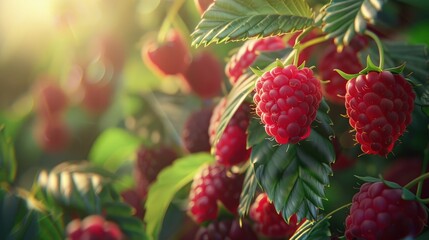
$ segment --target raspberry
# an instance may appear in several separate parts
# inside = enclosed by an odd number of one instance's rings
[[[204,51],[197,54],[194,57],[189,66],[183,75],[183,78],[182,78],[192,91],[201,98],[206,99],[216,96],[220,93],[222,80],[222,68],[220,64],[216,58],[213,54],[207,51]]]
[[[253,99],[256,105],[256,112],[265,126],[266,133],[274,138],[279,144],[296,143],[308,137],[311,130],[310,125],[315,119],[318,108],[322,98],[320,82],[314,77],[311,69],[307,68],[299,69],[294,65],[290,65],[285,67],[276,67],[259,78],[256,84],[256,92]]]
[[[234,114],[224,131],[218,142],[214,143],[217,128],[226,106],[226,97],[218,103],[213,112],[210,122],[209,130],[210,142],[215,145],[215,156],[217,163],[227,166],[231,166],[247,161],[250,155],[251,149],[247,149],[246,143],[247,139],[247,133],[246,133],[249,122],[250,114],[250,107],[247,103],[243,103]]]
[[[209,152],[211,147],[209,137],[208,131],[213,110],[213,107],[206,107],[193,113],[189,116],[184,126],[182,133],[182,137],[185,147],[190,153],[201,152]]]
[[[286,223],[281,215],[276,212],[274,205],[270,202],[266,193],[262,193],[257,197],[255,201],[252,205],[250,209],[250,218],[254,220],[255,224],[254,226],[257,232],[262,234],[268,237],[279,238],[290,238],[299,227],[301,223],[306,220],[302,220],[298,225],[296,214],[292,215],[289,221],[289,224]]]
[[[142,49],[142,57],[144,61],[150,69],[161,75],[174,75],[184,73],[188,66],[191,60],[190,52],[183,38],[177,30],[171,30],[168,35],[164,43],[158,43],[154,40],[149,41]]]
[[[123,233],[120,229],[115,223],[107,221],[101,216],[97,215],[90,215],[92,216],[87,216],[84,220],[76,219],[72,221],[67,225],[66,230],[68,239],[73,240],[79,240],[83,239],[94,240],[120,240],[124,239]]]
[[[351,73],[359,72],[362,68],[362,66],[359,61],[357,54],[351,47],[345,47],[341,52],[337,52],[337,48],[335,44],[332,43],[326,50],[323,54],[319,61],[318,67],[320,76],[323,80],[329,80],[329,82],[322,85],[323,91],[325,97],[332,102],[337,104],[344,105],[344,97],[346,93],[346,85],[347,81],[333,69],[339,69],[344,72]]]
[[[138,150],[137,154],[136,167],[134,171],[134,175],[137,183],[137,187],[139,194],[146,195],[149,186],[156,178],[159,172],[164,168],[169,165],[178,157],[175,151],[169,147],[165,146],[156,146],[158,147],[148,148],[142,147]]]
[[[237,220],[224,220],[226,221],[214,222],[206,227],[201,227],[198,231],[195,237],[195,240],[216,240],[220,239],[239,240],[258,240],[257,236],[249,224],[244,220],[242,227]]]
[[[67,148],[70,141],[70,133],[66,123],[62,120],[60,116],[53,116],[49,118],[43,118],[39,120],[34,127],[34,135],[37,143],[44,151],[49,152],[59,152]]]
[[[57,115],[62,113],[67,107],[68,102],[68,98],[64,90],[55,82],[51,79],[47,80],[48,76],[36,85],[35,90],[35,103],[37,111],[44,117],[49,117],[53,115]]]
[[[143,203],[146,197],[146,192],[142,192],[137,190],[138,189],[129,189],[122,192],[121,191],[121,195],[124,200],[124,202],[128,203],[131,207],[133,207],[135,211],[134,211],[133,215],[141,219],[143,218],[145,214],[145,210],[143,207]]]
[[[361,75],[348,81],[346,88],[346,104],[345,104],[350,125],[356,130],[356,140],[361,144],[361,148],[364,153],[373,154],[386,155],[391,152],[396,141],[403,133],[408,124],[411,122],[411,116],[414,106],[414,101],[415,95],[410,85],[403,76],[385,71],[381,72],[370,72],[365,75]]]
[[[406,185],[407,183],[416,178],[421,174],[422,167],[422,159],[418,157],[403,157],[398,159],[385,170],[383,175],[386,180],[395,182],[402,186]],[[423,198],[429,198],[429,179],[426,179],[423,184],[421,196]],[[415,192],[417,186],[413,187],[415,188],[411,188],[412,191]],[[425,168],[425,172],[429,172],[429,168]]]
[[[97,82],[93,82],[86,78],[84,78],[82,82],[82,86],[84,94],[82,102],[83,106],[88,112],[96,115],[105,112],[110,105],[114,94],[113,82],[105,80],[102,80]]]
[[[194,0],[194,2],[196,6],[200,13],[201,14],[203,14],[214,1],[215,0]]]
[[[409,201],[401,199],[402,189],[392,189],[381,182],[375,183],[366,183],[362,185],[359,192],[353,196],[352,205],[349,214],[346,219],[346,224],[345,235],[347,239],[387,240],[396,239],[402,239],[408,237],[416,237],[422,230],[427,221],[428,217],[426,211],[420,203],[415,201]]]
[[[242,187],[244,176],[235,174],[228,172],[226,168],[220,165],[209,165],[202,169],[194,178],[191,188],[189,199],[189,204],[188,208],[191,216],[197,223],[201,223],[205,221],[217,219],[218,211],[218,199],[231,213],[236,213],[239,203],[239,199]]]
[[[281,37],[267,37],[269,38],[255,39],[246,41],[240,48],[238,52],[231,57],[225,68],[225,72],[229,79],[233,85],[238,79],[252,64],[256,59],[260,51],[272,51],[279,50],[285,48],[285,45]]]

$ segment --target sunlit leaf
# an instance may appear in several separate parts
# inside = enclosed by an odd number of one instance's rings
[[[146,211],[144,220],[146,223],[147,234],[154,239],[157,239],[166,211],[176,193],[182,188],[190,182],[191,182],[194,176],[203,165],[214,161],[214,157],[206,153],[198,153],[196,154],[192,154],[174,161],[173,165],[167,167],[159,173],[156,181],[151,186],[148,193],[148,197],[145,205]]]
[[[386,0],[333,0],[328,6],[324,17],[323,18],[324,25],[322,29],[330,38],[334,38],[337,45],[347,45],[357,33],[363,33],[367,27],[367,22],[373,22],[377,14],[381,9]]]
[[[254,170],[253,165],[250,165],[247,170],[246,173],[245,177],[242,191],[240,197],[240,201],[238,209],[238,212],[240,217],[244,217],[248,215],[250,207],[253,202],[254,196],[258,186],[258,182],[257,182]]]
[[[136,151],[140,145],[140,141],[137,137],[126,131],[122,129],[117,128],[113,128],[104,131],[97,139],[94,144],[89,155],[90,161],[95,164],[113,172],[117,170],[121,165],[134,159],[133,157]]]
[[[306,1],[302,0],[285,0],[281,1],[265,0],[217,0],[204,14],[200,22],[197,26],[192,34],[193,40],[193,45],[198,46],[202,44],[207,45],[214,43],[219,43],[233,41],[240,41],[255,37],[262,37],[271,36],[303,29],[314,24],[313,13]]]
[[[318,221],[312,221],[306,220],[297,230],[290,239],[291,240],[321,240],[330,239],[331,233],[329,227],[330,226],[329,221],[330,218],[325,218]]]

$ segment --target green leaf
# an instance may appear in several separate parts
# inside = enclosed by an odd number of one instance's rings
[[[7,136],[6,137],[5,129],[4,125],[0,125],[0,183],[2,182],[6,182],[11,183],[14,181],[16,174],[17,168],[16,164],[17,165],[15,156],[15,152],[12,140]]]
[[[325,199],[324,187],[329,184],[329,175],[333,174],[330,165],[335,159],[335,155],[333,146],[329,139],[331,132],[332,134],[331,123],[328,116],[320,111],[317,121],[314,121],[310,136],[297,144],[289,144],[279,145],[273,141],[266,140],[252,147],[251,161],[254,166],[256,177],[261,186],[273,203],[277,211],[281,213],[284,219],[288,220],[293,214],[297,214],[299,220],[306,218],[310,220],[317,220],[317,213],[318,209],[323,209],[323,205],[322,200]]]
[[[224,112],[221,117],[219,124],[216,130],[216,135],[214,141],[215,143],[218,142],[230,120],[234,114],[248,95],[252,92],[255,86],[255,83],[258,77],[256,75],[248,73],[244,73],[238,80],[234,85],[227,97],[227,101]]]
[[[238,208],[238,213],[241,218],[243,218],[248,215],[250,207],[253,201],[254,196],[258,186],[258,182],[257,182],[254,170],[253,165],[249,165],[249,166],[246,172],[243,188],[240,197],[240,202]]]
[[[167,167],[159,173],[156,181],[151,186],[148,193],[148,197],[145,205],[146,211],[144,220],[146,223],[147,234],[153,239],[157,239],[165,213],[174,196],[179,190],[190,182],[191,182],[194,176],[204,164],[210,163],[214,161],[214,157],[206,153],[199,153],[195,154],[192,154],[174,161],[173,165]]]
[[[241,41],[255,37],[263,37],[277,35],[298,30],[304,29],[314,24],[313,13],[306,1],[302,0],[285,0],[281,1],[267,0],[217,0],[203,15],[201,20],[192,34],[193,40],[192,45],[197,46],[203,44],[206,46],[212,43],[224,43],[232,41]]]
[[[383,41],[385,67],[387,71],[405,63],[405,66],[402,74],[406,76],[412,81],[414,89],[416,93],[416,103],[425,106],[429,106],[429,57],[428,50],[426,45],[415,45],[402,42],[395,42]],[[377,62],[379,58],[377,45],[371,43],[368,48],[361,52],[361,57],[368,55]]]
[[[108,170],[113,172],[117,170],[123,164],[134,159],[134,155],[136,151],[140,145],[140,142],[138,138],[130,133],[122,129],[117,128],[113,128],[104,131],[97,139],[93,145],[89,155],[89,158],[91,162]]]
[[[374,22],[378,11],[380,11],[386,0],[332,0],[332,2],[327,6],[325,15],[322,20],[325,24],[322,29],[330,38],[335,38],[336,45],[347,45],[357,33],[363,33],[366,29],[367,26],[366,21]]]
[[[296,231],[290,239],[291,240],[321,240],[330,239],[331,233],[329,227],[330,226],[329,221],[330,217],[317,221],[312,221],[306,220]]]
[[[103,209],[105,209],[105,215],[107,220],[112,221],[118,224],[122,231],[127,237],[127,239],[134,240],[144,240],[148,238],[144,231],[143,222],[137,218],[132,215],[132,208],[128,204],[121,202],[108,202],[103,204]]]
[[[251,118],[250,121],[247,132],[248,133],[247,140],[247,148],[250,148],[255,145],[261,143],[264,139],[268,139],[269,137],[266,133],[264,127],[261,127],[262,125],[259,118]]]

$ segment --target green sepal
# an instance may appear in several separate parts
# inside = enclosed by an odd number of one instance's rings
[[[378,72],[382,72],[382,69],[374,64],[371,59],[369,55],[367,57],[367,66],[358,73],[361,75],[363,75],[373,71]]]
[[[259,77],[262,77],[265,72],[264,70],[259,69],[252,67],[250,67],[250,69],[253,73]]]
[[[361,74],[358,73],[354,74],[350,74],[346,73],[339,69],[334,69],[334,71],[335,71],[342,77],[347,80],[351,80],[351,79],[355,78]]]
[[[276,59],[276,66],[279,67],[284,68],[285,66],[281,61],[280,59]]]
[[[405,68],[406,64],[405,62],[400,65],[399,66],[390,68],[384,69],[384,71],[388,71],[394,74],[402,74]]]

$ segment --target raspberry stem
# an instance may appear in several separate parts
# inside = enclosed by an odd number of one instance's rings
[[[368,36],[372,38],[375,42],[377,46],[379,53],[379,68],[382,69],[384,68],[384,53],[383,46],[378,36],[374,33],[368,30],[367,29],[364,33]]]
[[[414,179],[404,186],[404,188],[409,189],[414,186],[414,185],[419,183],[419,182],[424,180],[428,178],[429,178],[429,172],[428,172],[424,174],[423,174],[418,177]]]
[[[316,229],[317,226],[325,220],[329,219],[331,216],[340,211],[351,206],[352,204],[353,203],[348,203],[332,211],[326,215],[319,221],[313,226],[313,229]]]
[[[425,173],[429,162],[429,148],[427,147],[424,152],[424,157],[422,165],[421,174],[422,176]],[[416,194],[418,198],[419,197],[420,197],[422,192],[423,184],[424,181],[423,180],[419,181]]]
[[[164,42],[167,35],[169,29],[178,12],[182,6],[184,4],[185,0],[175,0],[167,13],[166,17],[163,22],[158,33],[158,40],[160,43]]]

